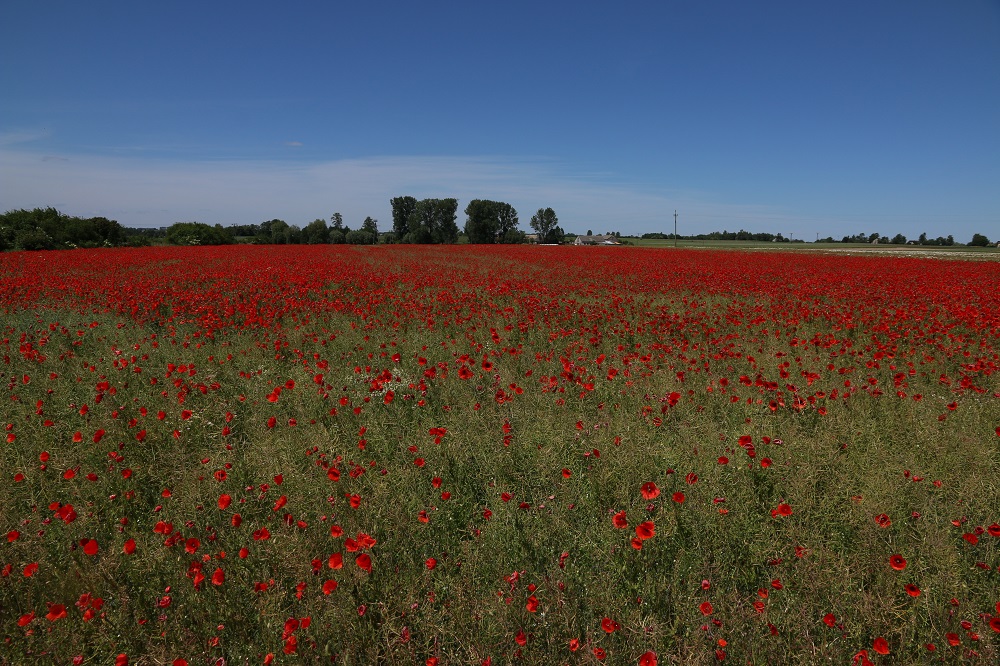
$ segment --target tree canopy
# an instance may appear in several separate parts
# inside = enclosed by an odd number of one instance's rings
[[[399,196],[390,200],[392,210],[393,222],[393,231],[396,237],[396,240],[401,242],[409,231],[409,219],[416,207],[417,201],[413,196]]]
[[[470,243],[519,243],[524,242],[525,234],[518,229],[518,217],[517,212],[510,204],[503,202],[476,199],[471,201],[465,210],[467,217],[465,231]]]
[[[116,221],[103,217],[84,218],[68,216],[51,207],[29,210],[22,209],[8,211],[0,216],[0,249],[27,250],[61,249],[121,246],[127,244],[128,239],[125,229]]]
[[[538,235],[538,242],[541,243],[551,244],[560,243],[565,234],[563,230],[558,226],[558,219],[554,210],[550,207],[545,209],[539,208],[535,215],[531,218],[530,225]]]
[[[425,199],[417,201],[411,197],[398,197],[390,201],[393,207],[394,227],[398,237],[399,230],[396,217],[410,208],[410,203],[414,201],[411,211],[406,219],[405,233],[399,238],[402,243],[427,244],[445,244],[457,242],[459,232],[456,222],[457,200],[453,198],[439,199]]]
[[[168,243],[176,245],[223,245],[235,243],[233,236],[219,224],[212,226],[204,223],[194,222],[180,222],[172,225],[167,229],[166,239]]]

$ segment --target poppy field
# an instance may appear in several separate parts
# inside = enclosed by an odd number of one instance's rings
[[[514,246],[234,246],[84,250],[0,254],[0,425],[0,664],[813,664],[998,663],[1000,648],[1000,262],[757,252]]]

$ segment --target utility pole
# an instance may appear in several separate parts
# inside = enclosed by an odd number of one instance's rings
[[[677,222],[678,214],[676,209],[675,208],[674,217],[675,228],[674,231],[674,246],[676,249],[677,245]]]

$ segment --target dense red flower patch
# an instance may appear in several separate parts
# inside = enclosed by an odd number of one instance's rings
[[[619,248],[238,246],[1,254],[0,259],[0,419],[5,435],[0,445],[0,651],[18,663],[51,662],[289,663],[335,658],[372,663],[561,663],[568,660],[653,664],[686,659],[779,662],[791,653],[844,663],[888,657],[919,660],[938,645],[965,660],[997,658],[1000,552],[996,448],[1000,431],[1000,262]]]

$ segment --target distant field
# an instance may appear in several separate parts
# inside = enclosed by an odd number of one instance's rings
[[[677,247],[682,248],[737,249],[763,249],[804,251],[823,250],[888,253],[896,252],[959,253],[967,252],[1000,256],[1000,250],[994,246],[987,247],[953,246],[889,245],[882,244],[877,245],[854,243],[818,243],[814,242],[802,243],[785,243],[750,241],[708,241],[678,240]],[[639,247],[674,247],[674,240],[627,238],[630,243]]]
[[[5,253],[0,256],[0,438],[0,664],[352,664],[713,665],[1000,664],[1000,262],[878,255],[745,251],[509,246],[240,246]]]

